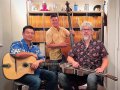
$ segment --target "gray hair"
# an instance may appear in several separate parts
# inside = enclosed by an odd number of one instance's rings
[[[90,22],[86,21],[84,21],[81,25],[80,30],[83,30],[85,26],[89,27],[89,29],[93,30],[93,26]]]

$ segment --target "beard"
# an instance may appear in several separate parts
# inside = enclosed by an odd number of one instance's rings
[[[84,36],[83,38],[86,42],[89,38],[89,36]]]

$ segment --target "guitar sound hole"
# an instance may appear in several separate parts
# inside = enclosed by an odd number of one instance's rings
[[[29,65],[27,63],[23,63],[23,67],[28,67]]]

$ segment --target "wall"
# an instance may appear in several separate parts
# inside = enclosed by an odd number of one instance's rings
[[[0,0],[1,15],[0,19],[2,23],[1,29],[3,38],[2,37],[3,41],[3,45],[5,46],[1,47],[0,48],[0,90],[12,90],[12,85],[11,81],[5,79],[3,76],[1,65],[3,56],[5,53],[9,51],[9,46],[12,40],[11,24],[10,13],[10,0]]]
[[[1,32],[3,37],[2,38],[3,42],[3,46],[1,47],[0,48],[0,65],[1,67],[2,61],[2,59],[5,53],[9,52],[9,48],[11,43],[15,40],[20,40],[22,38],[21,34],[23,26],[25,26],[27,24],[26,15],[26,0],[0,0],[0,25],[1,23],[0,28],[0,32]],[[0,67],[0,90],[13,90],[13,82],[12,80],[8,80],[4,78],[2,71],[2,68]]]
[[[26,24],[27,26],[27,20],[26,16],[27,18],[26,7],[26,0],[11,0],[11,21],[12,27],[13,37],[13,41],[20,40],[22,37],[22,29]]]
[[[116,82],[113,81],[109,79],[106,81],[108,82],[107,87],[108,87],[107,90],[120,90],[120,85],[119,87],[120,83],[120,79],[119,81],[120,75],[120,65],[119,67],[120,59],[120,30],[119,32],[120,28],[120,8],[119,10],[120,6],[120,1],[118,0],[109,0],[108,7],[108,42],[109,58],[110,60],[108,61],[110,61],[108,69],[108,73],[112,74],[118,77],[118,81]]]

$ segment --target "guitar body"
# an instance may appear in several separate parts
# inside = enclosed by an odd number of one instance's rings
[[[77,69],[73,68],[71,64],[67,63],[62,63],[64,64],[60,64],[60,68],[61,68],[63,73],[70,74],[74,74],[79,76],[83,76],[84,75],[84,71],[82,70]]]
[[[3,61],[3,66],[2,64],[4,76],[8,79],[12,79],[13,80],[18,79],[24,75],[27,74],[34,74],[34,72],[32,69],[31,71],[30,64],[36,61],[37,60],[33,57],[32,56],[24,59],[17,59],[19,58],[16,59],[13,57],[8,53],[4,56]]]

